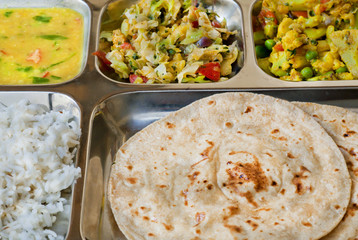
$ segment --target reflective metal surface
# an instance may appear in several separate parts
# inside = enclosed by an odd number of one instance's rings
[[[348,81],[304,82],[299,83],[285,82],[266,75],[256,64],[251,27],[251,11],[254,0],[236,0],[237,5],[241,7],[244,45],[245,49],[244,66],[233,78],[225,82],[204,84],[196,84],[138,85],[125,84],[109,80],[96,69],[95,58],[90,54],[95,51],[100,21],[100,12],[106,5],[107,0],[92,0],[86,1],[76,0],[54,1],[26,0],[28,4],[58,2],[84,4],[90,11],[88,22],[89,39],[84,60],[84,69],[78,77],[65,83],[52,85],[0,86],[0,95],[6,94],[0,101],[12,101],[12,98],[25,97],[47,104],[48,100],[33,92],[41,92],[47,96],[50,91],[55,93],[55,106],[62,93],[75,101],[74,105],[80,114],[82,134],[77,159],[77,164],[82,170],[82,175],[74,186],[72,212],[70,226],[67,238],[71,240],[84,239],[96,240],[125,239],[115,223],[105,194],[108,176],[115,152],[122,143],[135,133],[150,123],[191,102],[219,91],[228,91],[249,90],[263,93],[290,100],[311,101],[336,105],[354,109],[358,108],[358,94],[357,81]],[[20,0],[9,1],[0,0],[0,6],[4,7]],[[230,3],[234,0],[225,0]]]

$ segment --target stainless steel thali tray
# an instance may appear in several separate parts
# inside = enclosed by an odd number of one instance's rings
[[[75,3],[87,10],[83,13],[88,19],[87,24],[87,40],[81,73],[75,78],[62,84],[50,85],[6,86],[0,86],[0,101],[6,104],[21,98],[26,98],[44,104],[51,104],[48,97],[52,95],[52,105],[70,104],[76,112],[81,122],[82,134],[76,163],[82,170],[82,176],[73,187],[73,204],[69,230],[66,239],[126,239],[119,230],[111,213],[105,193],[108,176],[114,155],[121,144],[135,133],[150,123],[200,98],[223,91],[254,91],[289,100],[302,101],[309,101],[337,105],[358,110],[358,80],[346,81],[298,82],[286,82],[272,77],[263,72],[258,66],[256,62],[251,26],[251,11],[255,1],[249,0],[226,0],[214,1],[223,6],[223,14],[227,7],[224,3],[234,3],[237,7],[232,15],[226,20],[236,19],[238,28],[241,32],[244,55],[244,61],[241,70],[228,81],[218,83],[196,84],[137,85],[114,81],[100,72],[97,60],[90,54],[98,48],[98,38],[102,20],[109,2],[105,0],[91,0],[87,1],[75,0],[55,0],[45,2],[52,6],[64,4],[69,7]],[[0,8],[9,7],[37,7],[35,1],[18,1],[16,6],[10,1],[0,1]],[[137,1],[119,0],[118,2],[130,5]],[[36,1],[37,4],[44,1]]]

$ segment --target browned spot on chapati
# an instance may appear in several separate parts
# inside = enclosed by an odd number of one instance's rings
[[[197,212],[195,216],[195,219],[196,225],[194,225],[194,227],[198,226],[200,223],[204,221],[206,216],[205,212]]]
[[[270,132],[273,134],[280,132],[279,131],[279,129],[275,129]]]
[[[244,113],[248,113],[252,111],[254,109],[250,106],[248,106],[244,112]]]
[[[193,174],[189,175],[188,176],[188,177],[192,182],[196,180],[197,176],[201,173],[199,171],[195,171]]]
[[[354,203],[350,206],[349,206],[346,214],[351,215],[349,216],[354,216],[356,211],[358,210],[358,204]]]
[[[301,224],[307,227],[312,227],[312,224],[310,222],[306,222],[302,221],[301,223],[303,223]]]
[[[211,100],[207,103],[210,105],[212,105],[216,103],[215,101]]]
[[[148,233],[148,236],[153,237],[156,235],[152,233]]]
[[[162,223],[166,230],[168,231],[172,231],[174,228],[172,225],[168,224]]]
[[[296,193],[298,193],[300,195],[304,194],[306,189],[304,187],[302,180],[307,178],[307,176],[303,175],[307,172],[311,172],[306,168],[307,167],[301,166],[301,168],[300,172],[296,173],[293,178],[292,181],[293,184],[296,185]]]
[[[127,166],[128,171],[129,170],[132,170],[133,168],[133,166]]]
[[[149,217],[147,216],[143,216],[143,219],[147,221],[149,220]]]
[[[254,200],[252,193],[249,191],[248,191],[244,193],[239,193],[240,195],[241,196],[246,198],[248,202],[254,206],[254,207],[258,207],[258,205]]]
[[[225,125],[227,128],[232,128],[233,126],[234,125],[230,122],[226,122]]]
[[[184,205],[187,206],[188,206],[187,193],[188,195],[188,189],[183,190],[180,194],[180,195],[184,197]]]
[[[293,159],[291,158],[295,158],[295,156],[290,153],[287,153],[287,157]]]
[[[225,227],[229,229],[229,230],[234,232],[241,233],[242,230],[241,229],[239,226],[232,225],[226,224],[224,224]]]
[[[350,130],[343,134],[344,137],[348,137],[356,133],[355,131],[351,130]]]
[[[126,179],[129,183],[134,184],[136,183],[138,179],[136,178],[128,178]]]
[[[280,136],[278,139],[281,141],[287,141],[287,138],[283,136]]]
[[[246,223],[248,223],[253,229],[251,230],[255,231],[257,229],[258,225],[258,224],[250,220],[247,220]]]
[[[167,128],[174,128],[175,126],[175,124],[168,122],[164,123],[166,124]]]
[[[200,154],[203,158],[203,159],[197,162],[192,165],[191,164],[191,168],[195,167],[198,164],[204,161],[209,159],[209,154],[211,150],[214,146],[214,143],[212,141],[206,140],[206,142],[211,146],[209,146],[201,153]]]
[[[250,163],[241,163],[239,162],[232,165],[234,166],[226,169],[228,176],[227,186],[235,187],[237,184],[241,185],[247,182],[254,182],[254,189],[258,192],[263,191],[261,190],[266,190],[269,184],[266,176],[257,158],[254,154],[245,151],[241,151],[235,152],[234,151],[230,154],[245,154],[249,155],[253,157],[254,161]]]

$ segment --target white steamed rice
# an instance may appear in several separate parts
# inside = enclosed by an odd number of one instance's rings
[[[7,107],[0,105],[0,239],[64,239],[67,229],[67,225],[70,212],[70,202],[63,190],[68,189],[81,174],[80,168],[74,167],[73,160],[81,131],[72,114],[67,111],[48,111],[42,105],[31,104],[27,99]]]

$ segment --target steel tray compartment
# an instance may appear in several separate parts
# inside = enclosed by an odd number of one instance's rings
[[[318,81],[303,81],[297,82],[281,80],[278,77],[272,76],[264,72],[258,65],[255,52],[255,47],[253,35],[253,25],[251,20],[254,13],[254,6],[261,5],[262,0],[253,1],[249,1],[241,0],[245,6],[241,8],[243,8],[244,13],[248,12],[251,15],[244,18],[248,22],[245,22],[245,40],[247,44],[246,48],[247,50],[247,63],[242,71],[245,73],[243,75],[256,82],[254,88],[303,88],[315,88],[319,87],[323,88],[334,87],[358,87],[358,80],[340,80]],[[247,86],[251,84],[245,79],[243,85]]]
[[[243,51],[243,47],[242,14],[240,6],[233,0],[199,0],[205,8],[215,11],[218,15],[221,22],[224,18],[227,20],[227,28],[232,31],[237,30],[237,33],[234,38],[229,40],[229,43],[236,41],[238,41],[239,51]],[[108,2],[102,9],[99,18],[97,33],[97,40],[96,49],[101,49],[99,38],[102,31],[109,31],[120,28],[122,20],[121,15],[125,9],[130,7],[138,2],[138,0],[114,0]],[[99,72],[110,81],[125,85],[132,85],[128,79],[119,79],[118,75],[111,71],[100,69],[99,62],[96,58],[96,67]],[[229,75],[229,79],[223,82],[232,81],[239,72],[243,64],[243,53],[233,65],[233,72]],[[198,83],[192,84],[182,84],[173,83],[169,84],[152,84],[155,85],[166,85],[172,87],[176,85],[184,87],[199,85],[203,85]],[[204,85],[214,87],[219,83],[213,82]],[[139,85],[135,84],[133,85],[137,86]]]
[[[81,119],[81,112],[80,108],[77,103],[73,99],[66,95],[61,93],[49,92],[25,91],[0,91],[0,103],[7,106],[15,103],[23,99],[26,99],[35,104],[40,104],[46,106],[50,110],[60,111],[61,110],[66,110],[71,112],[75,118],[74,121],[76,121],[80,127]],[[71,203],[71,214],[67,221],[61,222],[61,226],[67,229],[67,234],[69,233],[72,227],[70,224],[71,220],[76,209],[75,209],[73,200],[73,194],[76,190],[76,184],[73,184],[71,188],[71,192],[69,196],[66,196]],[[76,167],[78,164],[78,153],[74,160]],[[70,239],[68,236],[66,239]]]
[[[101,239],[126,239],[118,228],[111,211],[107,195],[107,184],[111,166],[118,148],[131,136],[149,124],[186,105],[196,100],[220,92],[216,91],[189,91],[134,92],[118,94],[108,98],[95,107],[90,119],[90,124],[87,154],[87,164],[82,204],[81,221],[81,233],[83,238],[88,240]],[[300,101],[311,101],[341,106],[355,110],[358,108],[358,98],[357,91],[337,90],[332,91],[269,91],[264,93],[266,94],[289,100]]]
[[[14,0],[10,1],[0,1],[0,9],[7,8],[50,8],[54,7],[67,8],[74,10],[81,14],[83,17],[83,43],[82,54],[81,67],[79,73],[75,77],[64,82],[53,84],[40,84],[42,86],[46,85],[48,86],[61,84],[66,83],[73,80],[81,75],[86,66],[88,54],[90,33],[91,29],[91,10],[85,2],[81,0],[55,0],[51,1],[31,0]],[[34,85],[39,86],[39,84],[29,84],[30,85]],[[15,85],[18,86],[26,86],[24,85]]]

